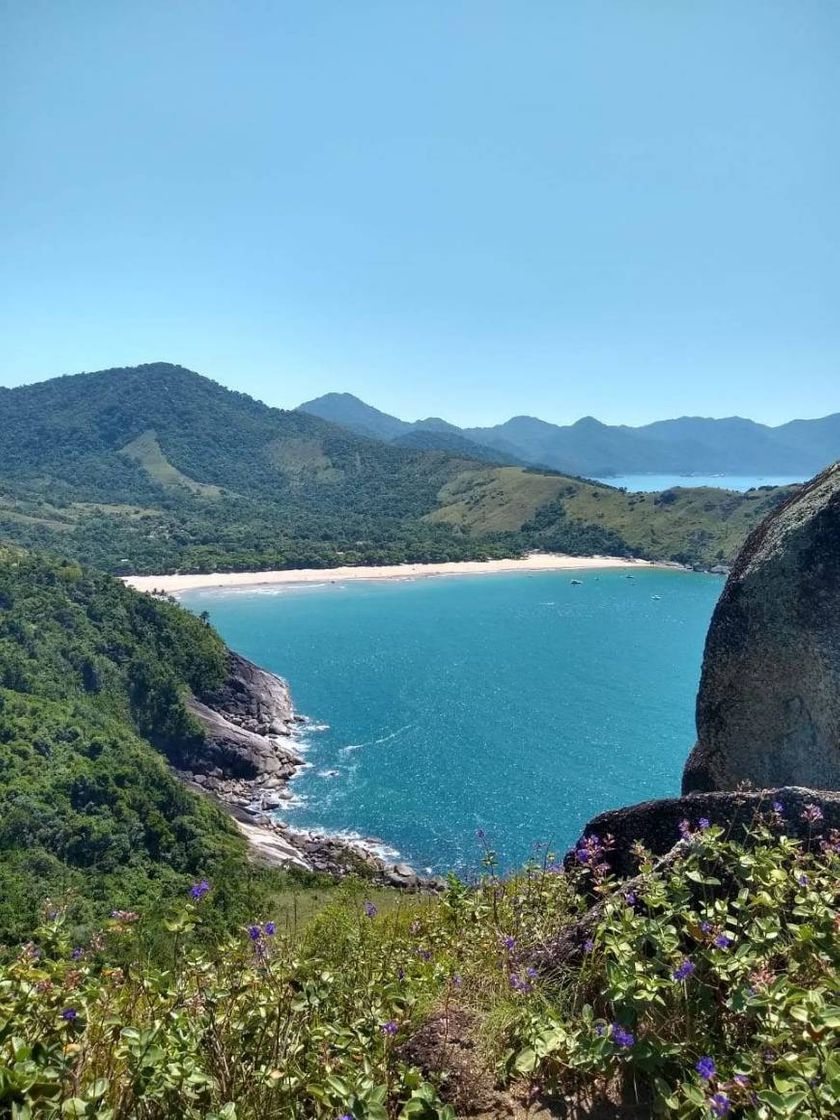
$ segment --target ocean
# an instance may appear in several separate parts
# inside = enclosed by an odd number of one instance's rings
[[[784,486],[808,480],[801,477],[786,476],[736,475],[695,475],[637,474],[595,480],[617,488],[623,488],[629,491],[658,491],[678,487],[713,487],[741,491],[764,486]]]
[[[302,734],[308,766],[292,783],[299,803],[283,814],[290,824],[377,838],[419,870],[471,872],[481,863],[477,830],[484,830],[504,869],[572,845],[586,820],[604,809],[679,793],[681,768],[694,740],[693,711],[705,633],[723,581],[718,577],[674,571],[589,571],[524,573],[191,592],[181,600],[196,613],[204,609],[227,642],[249,658],[289,679],[297,709],[312,721]]]

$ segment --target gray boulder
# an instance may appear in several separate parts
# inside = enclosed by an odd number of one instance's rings
[[[731,839],[742,840],[759,815],[770,815],[774,804],[782,806],[777,818],[780,829],[790,836],[805,840],[826,836],[833,829],[840,829],[840,792],[814,790],[798,787],[785,787],[758,791],[722,791],[649,801],[605,812],[586,823],[582,837],[612,838],[611,846],[604,857],[614,873],[621,878],[635,874],[639,865],[632,848],[637,840],[656,856],[665,856],[680,839],[680,823],[687,820],[690,830],[697,830],[701,820],[723,827]],[[812,823],[805,809],[815,805],[823,818],[817,823]],[[574,852],[566,856],[567,867],[575,863]]]
[[[686,764],[682,792],[732,790],[745,782],[758,789],[794,785],[826,790],[840,788],[840,464],[835,464],[802,488],[752,532],[739,555],[715,611],[707,637],[696,714],[698,740]]]

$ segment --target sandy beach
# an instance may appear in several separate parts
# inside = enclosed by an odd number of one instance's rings
[[[124,577],[124,583],[140,591],[173,594],[199,589],[243,588],[289,584],[310,584],[364,580],[412,579],[442,576],[473,575],[512,572],[534,572],[620,568],[646,568],[662,566],[648,561],[605,556],[577,557],[567,555],[538,553],[520,559],[375,566],[347,566],[328,569],[302,569],[273,571],[139,576]]]

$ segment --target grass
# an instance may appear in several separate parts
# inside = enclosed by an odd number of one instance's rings
[[[218,498],[222,491],[218,486],[200,483],[190,478],[172,465],[163,454],[154,431],[148,430],[125,445],[121,450],[120,454],[138,463],[154,481],[167,488],[184,488],[196,495],[211,498]]]
[[[514,467],[464,472],[442,488],[438,496],[442,506],[427,516],[427,520],[459,527],[474,535],[520,531],[554,503],[556,514],[566,521],[607,530],[617,535],[634,554],[657,559],[672,559],[711,564],[731,561],[752,529],[796,488],[756,489],[743,493],[709,487],[677,488],[664,492],[634,493],[559,475],[545,475]],[[543,527],[550,543],[551,518],[545,518]]]
[[[708,487],[680,488],[654,493],[626,493],[612,489],[576,484],[572,493],[563,501],[568,516],[583,522],[603,525],[618,532],[632,547],[650,555],[674,557],[695,550],[710,562],[731,560],[740,548],[749,532],[785,497],[795,491],[790,487],[741,493]]]
[[[475,535],[503,532],[518,532],[522,526],[533,518],[539,508],[554,499],[567,487],[569,480],[561,476],[545,475],[529,472],[517,466],[464,471],[442,488],[438,495],[442,507],[427,515],[426,520],[464,528]]]

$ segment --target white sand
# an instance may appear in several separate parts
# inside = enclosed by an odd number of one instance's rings
[[[539,553],[522,559],[372,566],[347,566],[328,569],[302,569],[275,571],[144,576],[124,577],[124,582],[139,591],[157,591],[172,594],[197,589],[241,588],[287,584],[309,584],[358,580],[410,579],[438,576],[469,575],[506,572],[529,572],[621,568],[644,568],[662,566],[644,560],[630,560],[607,556],[576,557],[565,555]]]

